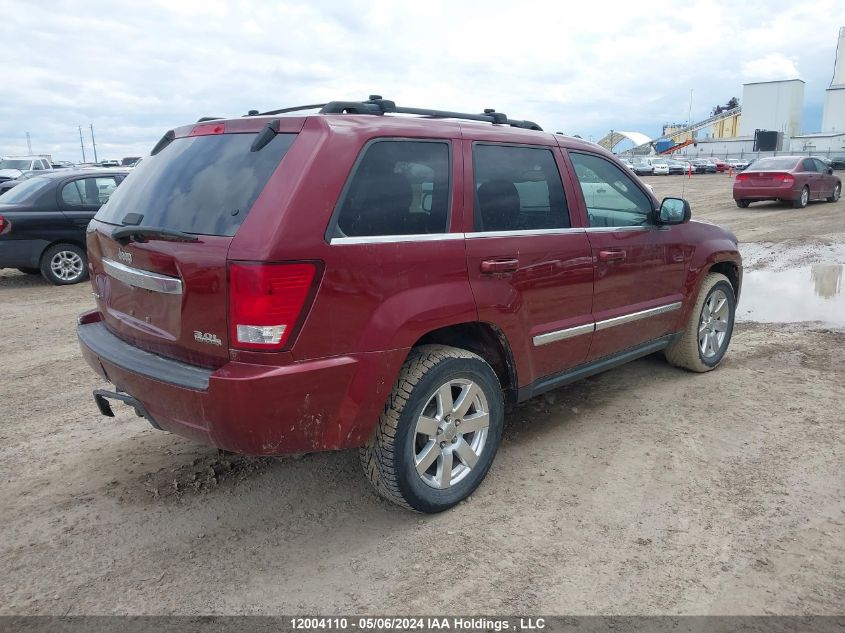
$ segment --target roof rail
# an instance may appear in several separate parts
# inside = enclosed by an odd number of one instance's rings
[[[384,99],[379,95],[370,95],[369,99],[364,101],[334,101],[323,104],[316,104],[279,109],[261,113],[259,115],[272,115],[299,111],[320,108],[319,114],[351,114],[382,115],[388,113],[409,114],[432,118],[447,118],[487,122],[494,124],[502,124],[524,129],[543,131],[539,125],[531,121],[509,119],[506,114],[490,109],[486,109],[481,113],[477,114],[440,110],[397,106],[394,101]],[[259,114],[251,110],[249,116]]]

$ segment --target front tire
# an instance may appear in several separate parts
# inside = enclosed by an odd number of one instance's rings
[[[805,208],[809,201],[809,197],[810,193],[809,191],[809,187],[805,186],[802,190],[799,198],[792,202],[794,208]]]
[[[64,243],[54,245],[47,249],[43,255],[41,261],[40,272],[47,281],[55,285],[69,285],[78,283],[88,278],[88,261],[85,251],[76,245]]]
[[[834,187],[831,196],[827,198],[827,202],[836,202],[840,199],[841,193],[841,184],[837,183]]]
[[[718,273],[709,273],[703,281],[699,295],[689,317],[686,327],[681,336],[670,344],[664,351],[664,355],[670,364],[696,372],[703,373],[716,368],[721,362],[728,348],[731,338],[734,324],[736,305],[734,290],[727,277]]]
[[[487,362],[477,355],[462,349],[439,345],[426,345],[412,350],[402,369],[368,444],[360,450],[360,458],[366,474],[380,495],[397,504],[420,512],[435,513],[449,509],[470,495],[485,477],[492,463],[501,440],[504,415],[503,393],[498,378]]]
[[[736,200],[736,203],[739,208],[747,208],[750,204],[748,200],[744,199],[738,199],[740,200]]]

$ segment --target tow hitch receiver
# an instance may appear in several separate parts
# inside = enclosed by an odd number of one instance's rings
[[[107,417],[114,417],[114,413],[109,402],[110,399],[119,400],[134,408],[135,412],[138,417],[144,417],[156,430],[162,430],[159,425],[146,409],[140,401],[125,393],[99,389],[93,391],[95,402],[101,414]]]

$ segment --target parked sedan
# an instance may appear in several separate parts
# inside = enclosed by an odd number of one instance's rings
[[[635,160],[633,164],[633,169],[636,175],[654,175],[654,168],[650,161],[642,160]]]
[[[741,159],[731,158],[726,160],[727,166],[734,169],[734,171],[741,171],[749,166],[749,161]]]
[[[710,158],[709,160],[715,165],[716,171],[720,173],[727,171],[728,167],[726,161],[716,158]]]
[[[831,163],[831,167],[834,169],[845,169],[845,156],[835,156],[830,159]]]
[[[654,175],[669,175],[670,172],[668,163],[666,160],[658,159],[652,160],[653,172]]]
[[[51,283],[61,285],[77,283],[86,279],[88,275],[87,257],[85,249],[85,233],[88,223],[126,176],[128,170],[109,169],[63,170],[44,172],[27,180],[0,196],[0,268],[15,268],[27,274],[40,274]]]
[[[698,174],[702,174],[707,173],[708,169],[708,163],[703,159],[691,159],[690,163],[692,166],[694,173]]]
[[[733,196],[738,207],[746,209],[752,201],[767,200],[775,200],[790,201],[795,208],[805,208],[810,200],[826,200],[833,203],[840,199],[841,191],[841,179],[833,174],[833,170],[816,157],[775,157],[759,159],[736,177],[733,188]]]

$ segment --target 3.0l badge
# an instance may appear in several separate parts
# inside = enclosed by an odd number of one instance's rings
[[[211,333],[206,333],[198,331],[194,331],[194,338],[197,342],[211,344],[218,346],[222,346],[222,342],[220,338],[215,334]]]

